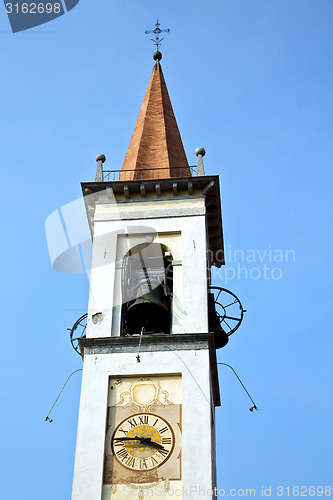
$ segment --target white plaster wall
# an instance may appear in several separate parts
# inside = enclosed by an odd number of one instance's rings
[[[140,352],[141,363],[137,363],[135,353],[104,354],[86,355],[84,362],[74,476],[72,500],[100,500],[102,495],[103,469],[109,376],[142,375],[148,376],[154,367],[151,375],[177,373],[182,375],[183,432],[182,437],[182,487],[189,490],[194,487],[201,488],[207,491],[214,487],[215,467],[212,445],[212,408],[210,378],[209,352],[205,349],[199,350]],[[192,494],[192,498],[199,498],[199,495]]]
[[[208,331],[207,305],[206,233],[204,198],[191,198],[182,200],[148,200],[114,204],[105,203],[96,205],[92,264],[88,313],[87,338],[107,337],[119,335],[120,270],[116,270],[116,256],[120,265],[126,249],[119,250],[120,235],[128,232],[132,233],[131,242],[139,234],[142,239],[145,234],[154,232],[158,234],[158,241],[170,247],[175,259],[177,254],[182,265],[174,267],[174,292],[175,296],[173,316],[173,333],[202,333]],[[102,321],[93,324],[92,316],[100,312],[104,315]],[[170,236],[176,233],[180,234],[177,242]],[[116,318],[111,317],[115,311]]]

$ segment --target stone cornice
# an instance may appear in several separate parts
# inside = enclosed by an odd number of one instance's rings
[[[81,183],[91,232],[93,235],[93,230],[95,210],[96,203],[107,203],[108,198],[110,203],[128,203],[137,202],[139,193],[141,202],[149,201],[150,202],[154,201],[158,202],[165,199],[164,196],[168,193],[173,193],[173,199],[185,199],[198,198],[198,191],[200,196],[205,198],[206,215],[208,234],[208,247],[212,255],[212,265],[219,267],[224,264],[224,252],[220,195],[219,182],[219,176],[203,176],[199,177],[194,177],[163,179],[156,179],[137,181],[109,181]]]

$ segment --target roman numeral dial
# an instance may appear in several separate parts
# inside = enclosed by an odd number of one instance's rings
[[[147,413],[141,413],[130,417],[122,421],[117,427],[112,437],[112,452],[116,459],[125,467],[132,470],[143,471],[152,469],[161,465],[170,458],[174,447],[174,433],[169,423],[163,418],[153,414]]]

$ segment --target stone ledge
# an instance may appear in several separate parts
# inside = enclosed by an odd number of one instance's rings
[[[213,335],[208,333],[200,334],[161,334],[142,335],[140,351],[144,351],[175,350],[197,350],[214,348],[214,344]],[[100,349],[106,349],[106,352],[136,352],[140,338],[139,334],[129,336],[93,338],[81,338],[79,341],[81,346],[86,349],[86,353],[92,350],[100,352]]]

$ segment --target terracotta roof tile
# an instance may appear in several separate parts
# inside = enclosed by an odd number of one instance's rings
[[[160,63],[156,61],[131,140],[123,165],[119,180],[149,179],[192,176],[191,174],[168,92]]]

